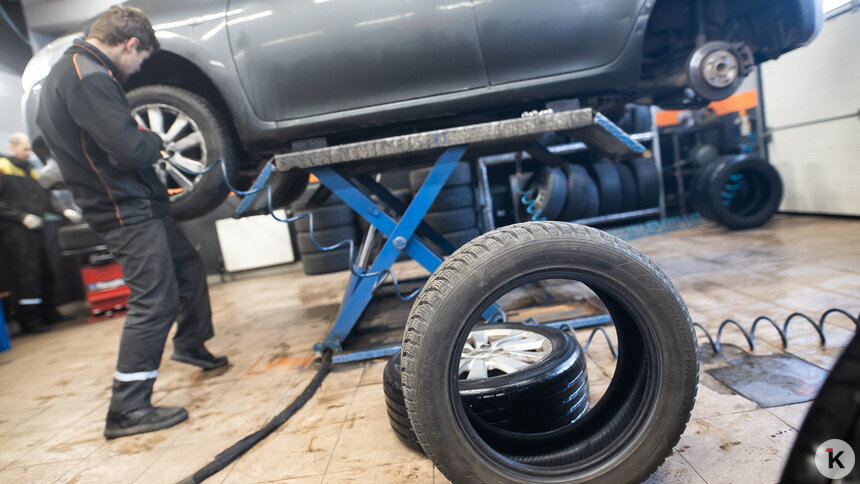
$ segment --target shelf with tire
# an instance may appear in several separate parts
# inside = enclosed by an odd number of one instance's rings
[[[760,133],[753,132],[752,125],[756,125],[757,108],[751,108],[741,113],[732,112],[719,116],[706,112],[692,112],[688,125],[663,127],[660,132],[662,137],[672,141],[667,144],[668,152],[665,178],[668,208],[684,216],[690,211],[697,211],[702,217],[734,230],[758,227],[767,222],[777,211],[783,196],[783,184],[778,171],[766,160],[766,152],[759,142]]]
[[[649,156],[634,159],[610,160],[589,152],[584,144],[555,134],[542,140],[542,148],[512,155],[490,156],[478,160],[479,184],[492,206],[483,213],[488,228],[532,220],[549,220],[570,221],[590,225],[644,218],[665,217],[660,149],[652,108],[648,106],[631,106],[619,121],[619,127],[632,133],[632,140],[650,145]],[[507,193],[508,201],[501,198],[498,184],[491,172],[507,164]],[[507,218],[505,212],[509,207],[513,215]]]
[[[476,187],[472,164],[466,161],[458,163],[424,218],[424,222],[441,234],[456,248],[458,248],[481,234],[477,211],[480,206],[479,199],[476,195]],[[430,172],[430,168],[413,170],[409,175],[409,182],[413,197],[420,189]]]

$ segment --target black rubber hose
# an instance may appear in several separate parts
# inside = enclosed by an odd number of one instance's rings
[[[327,351],[323,356],[322,363],[316,375],[305,389],[292,403],[270,421],[262,428],[239,441],[219,454],[209,463],[190,476],[180,481],[180,484],[198,484],[218,472],[234,461],[282,425],[310,400],[331,369],[331,353]]]

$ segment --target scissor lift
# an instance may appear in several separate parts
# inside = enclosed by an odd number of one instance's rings
[[[376,358],[397,353],[399,345],[345,353],[342,346],[400,253],[404,251],[432,274],[444,259],[423,238],[443,249],[453,251],[453,246],[422,220],[458,162],[464,158],[526,149],[534,146],[537,139],[547,131],[570,134],[593,150],[614,159],[643,153],[645,148],[602,115],[589,108],[478,124],[276,155],[266,165],[254,183],[252,190],[269,185],[276,191],[292,171],[306,170],[387,238],[375,260],[367,267],[358,267],[357,272],[366,276],[351,275],[336,321],[324,341],[314,346],[316,352],[331,350],[336,363]],[[409,205],[405,206],[384,187],[375,181],[372,174],[394,169],[416,168],[433,165],[428,177]],[[236,212],[240,215],[268,207],[260,192],[244,199]],[[492,306],[483,316],[489,319],[499,310]],[[593,325],[598,318],[591,317],[580,323]],[[560,323],[574,328],[580,325],[569,321]],[[398,214],[392,218],[385,209]]]

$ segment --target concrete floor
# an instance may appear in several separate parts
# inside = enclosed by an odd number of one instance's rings
[[[0,356],[0,482],[102,482],[145,483],[175,482],[189,475],[235,441],[254,431],[296,397],[315,374],[311,346],[325,336],[336,313],[346,279],[344,273],[308,277],[293,267],[211,286],[217,335],[208,345],[215,353],[229,355],[231,367],[211,375],[164,358],[154,397],[156,404],[186,406],[192,417],[185,423],[164,431],[105,442],[102,432],[122,319],[64,324],[50,333],[13,339],[13,349]],[[728,317],[749,326],[758,314],[780,321],[796,310],[817,318],[829,307],[841,307],[856,315],[860,309],[860,220],[780,215],[763,228],[733,233],[713,224],[631,241],[664,268],[681,292],[694,319],[713,331]],[[388,426],[381,383],[384,360],[336,367],[311,401],[276,433],[207,482],[216,483],[295,482],[447,482],[426,458],[402,445]],[[779,478],[784,460],[809,403],[764,409],[715,380],[704,370],[726,364],[726,357],[712,358],[705,347],[696,406],[684,436],[650,482],[718,483],[774,482]],[[809,324],[791,325],[788,352],[828,370],[854,333],[853,324],[842,316],[831,316],[824,329],[829,343],[823,349]],[[605,343],[596,339],[588,353],[591,387],[597,396],[608,380],[599,373],[612,365]],[[764,327],[757,334],[755,355],[783,354],[777,334]],[[413,262],[395,265],[399,274],[416,275],[422,272]],[[743,344],[740,334],[727,329],[723,342]],[[729,348],[728,356],[740,354],[738,349]]]

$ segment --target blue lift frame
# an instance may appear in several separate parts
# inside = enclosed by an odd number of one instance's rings
[[[470,145],[497,142],[503,134],[512,137],[533,137],[547,131],[562,130],[572,131],[585,144],[611,156],[643,152],[645,148],[600,114],[587,109],[518,120],[509,120],[404,136],[312,151],[278,155],[264,167],[251,188],[262,189],[274,173],[301,167],[315,175],[319,181],[388,239],[369,268],[360,267],[356,272],[369,274],[362,277],[351,274],[336,321],[324,341],[313,346],[316,352],[332,351],[334,364],[378,358],[395,354],[400,348],[399,344],[347,353],[343,352],[342,344],[355,326],[398,256],[404,251],[432,274],[443,261],[443,257],[430,247],[419,235],[426,238],[445,251],[453,252],[454,246],[422,220],[452,172]],[[434,164],[429,175],[409,205],[405,206],[384,187],[365,173],[347,178],[333,167],[344,161],[380,158],[411,152],[418,153],[437,148],[445,148]],[[606,323],[611,320],[607,315],[553,323],[558,326],[570,329]],[[254,196],[244,199],[237,210],[239,216],[259,201]],[[482,315],[489,321],[505,314],[494,304]],[[399,220],[387,214],[381,207],[386,205],[397,213]],[[378,197],[380,204],[373,200],[367,192]]]

